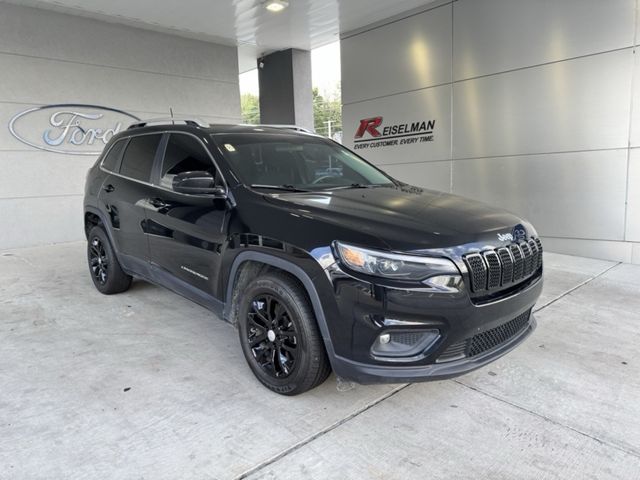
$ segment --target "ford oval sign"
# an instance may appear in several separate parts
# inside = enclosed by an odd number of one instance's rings
[[[134,121],[139,121],[139,118],[126,112],[112,108],[92,105],[74,104],[57,104],[31,108],[17,114],[10,120],[9,129],[12,135],[21,142],[34,148],[56,153],[76,155],[99,155],[106,144],[113,136]]]

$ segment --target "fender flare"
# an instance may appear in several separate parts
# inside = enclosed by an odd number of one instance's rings
[[[117,254],[117,249],[116,244],[114,240],[110,225],[105,216],[100,210],[94,207],[90,206],[85,206],[83,216],[83,226],[84,224],[85,218],[86,213],[90,213],[96,215],[100,219],[102,223],[113,248]]]
[[[254,261],[263,263],[285,271],[292,275],[301,282],[307,293],[311,301],[312,306],[329,359],[333,366],[336,356],[330,335],[329,330],[320,299],[315,287],[311,279],[303,269],[293,263],[279,257],[255,251],[242,251],[233,261],[229,276],[229,280],[226,291],[225,298],[225,317],[228,312],[227,309],[231,308],[232,297],[236,275],[241,265],[248,261]]]

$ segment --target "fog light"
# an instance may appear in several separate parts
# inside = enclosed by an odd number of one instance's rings
[[[421,330],[412,329],[410,330],[395,330],[383,333],[378,336],[371,348],[371,355],[378,357],[414,357],[423,353],[431,347],[440,337],[439,330],[435,329]]]

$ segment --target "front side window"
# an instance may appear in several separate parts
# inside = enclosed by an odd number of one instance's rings
[[[256,186],[285,187],[303,190],[318,190],[356,186],[390,185],[394,183],[392,179],[359,157],[335,143],[310,136],[260,133],[240,134],[214,135],[215,140],[226,159],[244,184]]]
[[[140,181],[149,182],[157,149],[162,135],[160,134],[151,134],[149,135],[143,135],[131,138],[126,148],[119,173],[124,176]]]
[[[195,138],[189,135],[181,134],[171,134],[167,146],[161,172],[160,185],[170,189],[173,187],[173,181],[176,175],[187,172],[208,172],[215,178],[215,167],[209,155],[202,144]]]

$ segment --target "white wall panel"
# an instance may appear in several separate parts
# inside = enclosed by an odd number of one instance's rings
[[[237,52],[235,47],[225,46],[148,31],[144,31],[126,26],[71,16],[55,12],[0,3],[0,52],[56,59],[82,63],[113,66],[132,70],[149,71],[173,75],[198,77],[237,83]]]
[[[0,248],[4,249],[41,244],[55,243],[79,240],[84,239],[82,207],[83,199],[80,195],[74,196],[9,199],[0,199],[0,223],[3,227],[0,236]]]
[[[405,124],[420,121],[435,120],[435,125],[432,142],[399,145],[394,147],[372,148],[355,151],[375,164],[387,164],[417,162],[450,159],[450,134],[451,119],[450,106],[451,86],[447,85],[418,91],[343,106],[343,143],[350,148],[354,148],[356,139],[354,137],[361,120],[379,116],[383,117],[383,126],[399,124]]]
[[[163,105],[168,113],[168,107],[173,106],[174,113],[191,114],[202,114],[235,111],[239,106],[239,89],[237,84],[192,78],[169,76],[161,74],[149,73],[74,63],[72,69],[67,63],[30,57],[0,54],[0,101],[43,104],[52,103],[83,103],[105,105],[127,110],[139,110],[160,109]]]
[[[453,160],[453,192],[489,203],[514,212],[523,216],[534,224],[540,235],[545,236],[608,240],[624,240],[625,190],[621,186],[625,183],[627,150],[621,149],[608,151],[588,152],[463,160]]]
[[[628,185],[627,225],[626,240],[631,241],[640,242],[640,149],[635,148],[630,150],[629,162]]]
[[[385,95],[413,90],[451,82],[451,43],[452,39],[451,26],[451,5],[449,4],[428,11],[345,39],[341,42],[342,72],[342,100],[346,104]]]
[[[84,184],[87,171],[95,163],[96,157],[55,154],[38,150],[27,152],[3,152],[0,157],[0,198],[6,198],[48,196],[53,195],[81,195],[84,191]]]
[[[632,113],[630,134],[629,143],[631,147],[640,147],[640,50],[636,49],[634,57],[633,82],[632,107]]]
[[[454,80],[478,76],[632,46],[634,37],[635,0],[483,0],[461,0],[454,3]]]
[[[632,250],[634,244],[628,242],[565,238],[553,238],[552,237],[541,237],[545,251],[607,260],[628,263],[640,263],[633,260]]]
[[[453,192],[511,209],[532,221],[547,240],[546,249],[624,261],[640,258],[640,150],[632,150],[627,179],[627,147],[640,147],[640,55],[630,46],[640,43],[640,23],[636,17],[637,0],[455,0],[452,7],[452,40],[441,38],[443,49],[451,48],[451,60],[441,59],[440,49],[435,46],[442,77],[415,76],[416,67],[402,64],[412,46],[412,33],[430,28],[433,41],[446,35],[444,26],[435,27],[443,7],[346,39],[342,52],[345,145],[353,146],[353,136],[360,119],[382,115],[387,123],[422,115],[438,117],[437,142],[359,152],[403,181],[446,191],[446,181],[452,181]],[[439,93],[423,97],[417,92],[446,91],[449,87],[426,88],[443,81],[448,66],[452,66],[452,107],[446,107],[446,95]],[[392,54],[375,55],[378,44]],[[446,127],[446,121],[452,121],[452,129]],[[451,164],[452,178],[446,173]]]
[[[628,141],[633,53],[631,49],[619,51],[471,80],[454,84],[453,118],[454,126],[453,150],[455,158],[461,158],[625,147]]]
[[[442,161],[440,162],[428,162],[407,164],[391,165],[380,165],[380,168],[393,177],[408,184],[440,191],[449,192],[450,188],[451,174],[451,161]]]
[[[233,48],[52,12],[0,3],[0,172],[0,225],[0,249],[82,239],[82,197],[87,169],[95,160],[95,156],[75,156],[46,152],[25,145],[11,136],[7,127],[12,116],[31,107],[57,103],[90,104],[122,109],[141,118],[168,116],[170,106],[175,114],[196,115],[212,122],[238,122],[241,118],[237,70],[237,51]],[[45,118],[32,115],[33,133],[29,138],[38,138],[48,126]]]

